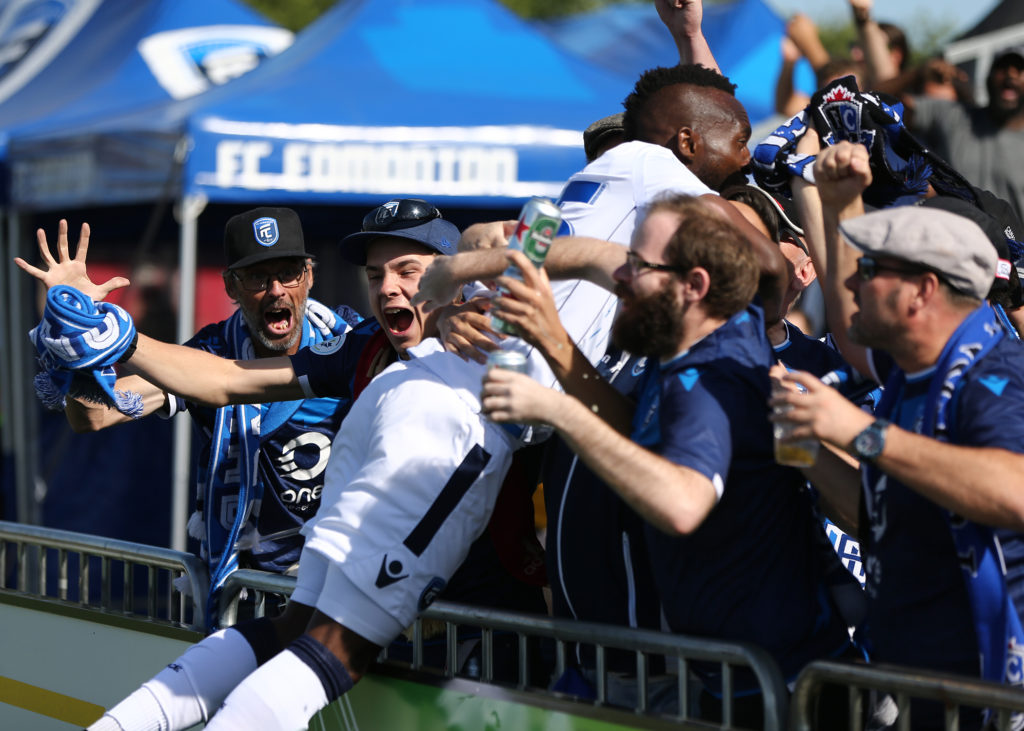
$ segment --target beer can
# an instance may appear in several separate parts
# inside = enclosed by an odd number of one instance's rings
[[[527,358],[523,353],[515,351],[496,350],[489,353],[487,360],[487,369],[498,368],[509,370],[519,373],[527,374]]]
[[[542,266],[551,244],[559,229],[562,221],[561,209],[547,198],[535,197],[527,201],[522,210],[516,227],[508,242],[508,248],[521,251],[536,266]],[[512,335],[517,334],[515,328],[494,315],[491,324],[499,332]],[[521,274],[517,267],[509,266],[503,274],[521,280]],[[507,296],[509,292],[500,286],[498,292],[502,296]]]
[[[542,265],[552,242],[557,233],[562,221],[561,209],[547,198],[535,197],[526,202],[522,210],[515,230],[509,240],[509,247],[522,251],[536,267]]]

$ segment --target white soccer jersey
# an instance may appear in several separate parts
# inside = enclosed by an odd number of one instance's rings
[[[621,144],[609,150],[569,179],[558,200],[564,222],[561,234],[592,237],[629,246],[638,212],[661,193],[679,193],[697,196],[715,193],[682,164],[668,148],[648,143],[635,141]],[[607,290],[589,282],[567,280],[552,282],[553,290],[562,323],[573,340],[593,365],[605,354],[618,299]],[[545,363],[538,368],[531,358],[531,376],[545,385],[554,385],[555,377]]]
[[[470,546],[486,527],[511,458],[516,437],[480,414],[479,394],[484,367],[444,351],[438,340],[430,338],[409,351],[412,359],[395,363],[372,380],[353,405],[337,435],[327,468],[320,511],[303,529],[306,550],[320,554],[360,590],[365,597],[390,618],[379,631],[365,611],[354,613],[345,596],[332,596],[316,606],[378,644],[386,644],[394,626],[405,627],[432,600],[463,561]],[[306,584],[300,563],[300,586]]]

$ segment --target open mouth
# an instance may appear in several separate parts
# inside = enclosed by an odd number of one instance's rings
[[[271,334],[276,335],[286,335],[292,328],[293,322],[292,313],[289,308],[276,308],[268,310],[264,313],[264,319],[267,331]]]
[[[401,334],[407,331],[411,327],[413,320],[413,312],[405,308],[392,307],[384,310],[384,314],[389,331],[396,334]]]

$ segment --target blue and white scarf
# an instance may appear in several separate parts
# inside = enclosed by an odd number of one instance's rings
[[[97,302],[73,287],[59,285],[48,289],[43,316],[40,324],[28,333],[37,351],[39,363],[43,370],[34,377],[34,384],[37,395],[46,407],[52,410],[63,410],[68,396],[106,405],[134,418],[141,416],[143,405],[140,394],[114,389],[117,376],[114,365],[132,346],[137,335],[131,316],[122,307],[104,302]]]
[[[938,192],[978,204],[977,196],[968,182],[955,170],[913,136],[906,128],[903,117],[903,105],[896,98],[883,94],[860,91],[853,75],[832,81],[815,93],[806,108],[780,126],[756,147],[752,157],[752,171],[759,185],[767,190],[790,197],[789,182],[793,175],[814,183],[813,164],[815,157],[796,153],[796,145],[810,127],[816,129],[823,146],[831,146],[843,140],[866,146],[874,179],[863,195],[866,204],[878,208],[914,202],[924,194],[929,182]]]
[[[979,650],[982,660],[982,677],[993,682],[1022,686],[1021,660],[1024,655],[1024,629],[1006,585],[1005,567],[1000,543],[993,528],[967,520],[944,510],[957,553],[962,559],[961,564],[972,611]],[[961,324],[947,343],[936,364],[936,374],[929,387],[924,415],[919,433],[946,442],[952,438],[951,405],[966,373],[1006,335],[989,304],[984,304]],[[897,400],[901,372],[897,369],[889,379],[877,411],[880,416],[890,416]],[[868,485],[874,485],[877,469],[872,467]]]
[[[197,512],[189,522],[189,533],[203,541],[210,570],[210,594],[208,598],[208,620],[215,619],[216,597],[228,575],[238,568],[239,550],[257,545],[259,538],[256,527],[264,486],[257,476],[261,436],[268,436],[288,421],[302,405],[302,400],[285,402],[226,406],[217,409],[211,436],[210,455],[206,473],[198,483]],[[300,348],[317,344],[352,329],[349,324],[326,306],[309,297],[303,321]],[[242,312],[236,311],[223,325],[225,348],[217,354],[226,358],[244,360],[254,359],[256,355]],[[206,513],[203,507],[216,505],[215,495],[238,491],[238,504],[235,519],[230,529],[226,529],[217,518]],[[238,484],[227,485],[219,476],[225,471],[220,468],[228,457],[233,431],[238,436]]]

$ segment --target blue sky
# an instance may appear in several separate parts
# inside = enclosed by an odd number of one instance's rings
[[[876,19],[892,22],[903,27],[913,42],[916,33],[925,28],[933,28],[948,24],[954,27],[954,35],[969,28],[998,4],[999,0],[977,0],[973,2],[962,0],[875,0],[872,13]],[[765,0],[784,17],[796,12],[803,12],[819,23],[835,19],[843,20],[850,15],[848,0]]]

